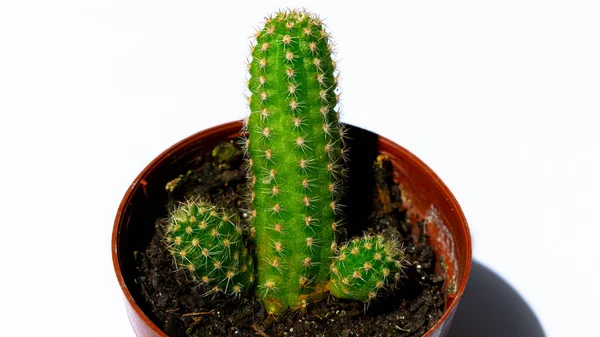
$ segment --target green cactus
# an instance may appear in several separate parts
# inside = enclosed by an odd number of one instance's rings
[[[339,224],[335,219],[340,210],[339,200],[343,155],[342,147],[343,133],[338,123],[338,115],[334,108],[337,103],[335,90],[337,85],[328,34],[318,17],[303,11],[285,11],[267,19],[263,29],[256,33],[256,43],[252,50],[252,60],[249,66],[250,114],[247,125],[248,135],[247,148],[252,190],[253,222],[257,252],[257,292],[270,314],[280,314],[288,308],[301,309],[309,303],[322,299],[328,292],[329,264],[336,246],[335,233]]]
[[[246,247],[242,234],[242,228],[238,225],[239,219],[234,215],[229,215],[224,211],[199,200],[189,200],[179,204],[170,214],[165,234],[166,242],[178,268],[188,270],[192,278],[208,285],[212,288],[209,293],[223,292],[228,294],[239,295],[244,291],[251,287],[254,281],[254,273],[253,258]]]
[[[331,56],[332,48],[323,23],[315,15],[302,11],[283,11],[267,19],[263,28],[255,34],[256,42],[252,48],[252,59],[249,64],[250,116],[245,120],[244,129],[248,136],[244,140],[250,189],[249,206],[250,235],[256,246],[255,256],[251,256],[245,245],[238,219],[200,201],[186,201],[171,213],[165,237],[179,269],[188,269],[193,278],[212,286],[212,291],[238,295],[256,285],[256,294],[263,302],[269,314],[283,314],[288,308],[304,310],[310,303],[319,301],[330,293],[337,297],[368,302],[377,296],[380,290],[396,285],[404,258],[396,243],[380,236],[366,235],[338,248],[336,234],[340,227],[341,207],[339,203],[347,158],[344,146],[344,130],[334,109],[337,104],[335,66]]]
[[[358,300],[368,302],[374,299],[382,290],[394,287],[401,276],[401,269],[405,259],[404,254],[394,241],[386,240],[382,235],[366,235],[361,238],[355,238],[349,243],[341,246],[330,267],[331,273],[330,289],[332,294],[339,298]]]

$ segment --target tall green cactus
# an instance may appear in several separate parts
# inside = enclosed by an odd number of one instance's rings
[[[342,176],[342,137],[335,108],[337,101],[335,90],[337,84],[328,36],[323,24],[316,16],[303,11],[285,11],[267,19],[263,29],[257,32],[255,45],[252,51],[252,60],[249,65],[250,114],[247,126],[249,135],[247,143],[252,188],[253,222],[258,260],[257,291],[269,313],[276,314],[284,312],[287,308],[298,309],[324,297],[328,292],[329,266],[336,245],[335,234],[338,224],[335,216],[339,211],[339,183]]]
[[[212,292],[221,291],[237,295],[255,285],[256,293],[270,314],[282,314],[289,308],[298,310],[325,297],[329,292],[337,297],[368,302],[375,298],[381,289],[395,285],[404,260],[402,252],[395,243],[380,236],[367,235],[338,246],[336,240],[341,210],[340,200],[346,156],[343,145],[344,131],[334,108],[337,104],[335,66],[331,56],[332,48],[323,23],[315,16],[304,11],[285,11],[267,19],[263,28],[257,32],[249,66],[250,114],[244,126],[248,136],[243,143],[246,151],[250,189],[250,234],[256,246],[255,256],[251,256],[244,244],[240,227],[233,218],[202,202],[184,202],[172,213],[165,236],[166,242],[180,269],[187,269],[193,277],[211,286]],[[258,267],[252,267],[254,258]]]

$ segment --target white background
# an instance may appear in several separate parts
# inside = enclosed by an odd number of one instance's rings
[[[112,269],[110,239],[114,215],[126,187],[150,160],[176,141],[205,128],[244,117],[246,110],[244,92],[249,38],[264,16],[278,8],[302,6],[323,16],[336,41],[341,79],[343,120],[389,137],[418,155],[445,181],[461,204],[472,229],[475,258],[509,282],[536,313],[548,337],[593,335],[597,329],[600,299],[599,207],[600,176],[600,10],[596,1],[449,1],[330,3],[323,1],[227,1],[204,4],[200,1],[0,1],[0,225],[0,302],[2,336],[134,336],[125,314],[122,296]]]

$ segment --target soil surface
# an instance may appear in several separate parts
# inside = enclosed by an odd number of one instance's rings
[[[223,295],[203,295],[209,290],[192,282],[184,272],[175,272],[172,258],[162,244],[161,219],[154,224],[156,231],[145,251],[135,251],[137,274],[135,281],[140,287],[141,293],[138,299],[147,302],[143,306],[151,309],[150,318],[171,337],[198,336],[316,336],[330,337],[339,336],[421,336],[438,321],[443,312],[445,298],[442,292],[443,276],[434,272],[436,258],[425,237],[420,237],[416,243],[411,234],[413,226],[422,226],[422,222],[412,223],[408,220],[406,209],[402,209],[401,193],[398,185],[393,183],[391,165],[382,157],[374,164],[375,186],[372,196],[373,210],[369,216],[370,230],[396,237],[403,242],[409,262],[399,288],[387,296],[379,298],[366,307],[363,303],[330,298],[309,308],[307,312],[291,312],[279,317],[269,317],[259,301],[250,296],[243,298],[234,298]],[[225,142],[213,149],[212,156],[204,156],[199,167],[176,177],[165,187],[170,194],[167,209],[171,209],[178,201],[200,195],[239,213],[241,217],[245,217],[243,197],[247,191],[242,153],[232,142]]]

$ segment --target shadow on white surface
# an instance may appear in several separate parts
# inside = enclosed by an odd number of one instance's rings
[[[543,330],[535,314],[519,294],[505,281],[501,277],[478,262],[473,261],[471,273],[465,292],[460,302],[448,337],[545,337]]]

